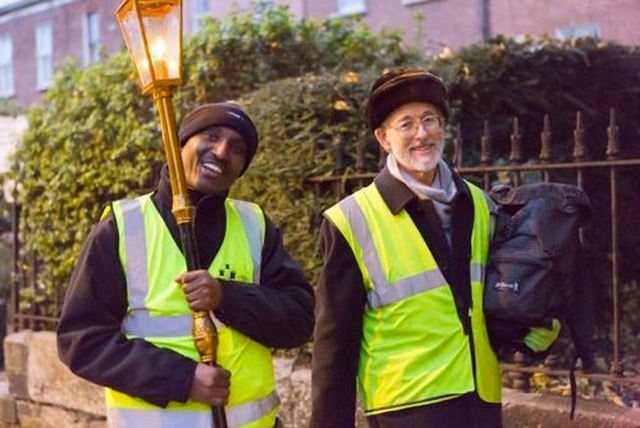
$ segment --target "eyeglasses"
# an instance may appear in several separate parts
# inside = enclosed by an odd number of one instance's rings
[[[409,138],[413,137],[418,131],[419,126],[421,126],[428,132],[438,132],[442,127],[442,117],[437,115],[427,115],[419,119],[409,118],[400,122],[395,126],[388,126],[392,129],[396,130],[402,137]]]

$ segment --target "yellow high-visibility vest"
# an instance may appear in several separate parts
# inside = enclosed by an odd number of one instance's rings
[[[123,332],[129,337],[141,337],[157,346],[171,349],[196,361],[200,359],[192,334],[192,313],[180,288],[175,282],[175,278],[187,270],[185,259],[148,194],[137,199],[114,202],[112,206],[119,232],[119,256],[127,278],[128,310],[122,325]],[[230,398],[225,410],[229,427],[260,428],[273,428],[279,408],[279,400],[275,388],[275,381],[270,350],[264,346],[214,318],[218,331],[217,363],[231,372]],[[226,229],[223,242],[208,271],[215,277],[243,282],[249,286],[259,283],[262,250],[265,230],[264,214],[257,205],[228,198],[225,203],[226,215]],[[166,408],[157,407],[141,399],[107,388],[106,395],[109,424],[113,427],[169,427],[212,428],[211,406],[191,401],[186,403],[170,402]]]
[[[490,214],[484,194],[480,189],[469,183],[474,205],[474,222],[471,240],[470,274],[472,293],[472,304],[469,313],[472,335],[467,335],[459,318],[451,290],[430,250],[406,210],[394,215],[388,208],[374,183],[363,188],[327,210],[325,214],[339,230],[352,250],[362,275],[367,294],[367,303],[364,313],[358,372],[358,384],[362,406],[367,416],[443,401],[476,390],[483,400],[492,403],[499,403],[501,399],[501,381],[498,360],[489,343],[482,306],[483,282],[490,238]]]

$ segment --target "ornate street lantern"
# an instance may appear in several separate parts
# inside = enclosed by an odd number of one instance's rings
[[[138,74],[143,93],[145,94],[152,90],[167,87],[173,88],[182,84],[182,9],[180,0],[129,0],[123,2],[118,8],[115,13],[122,30],[129,51]]]

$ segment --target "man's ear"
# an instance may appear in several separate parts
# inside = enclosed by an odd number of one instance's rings
[[[383,148],[385,152],[389,153],[390,151],[390,144],[387,139],[387,134],[386,130],[382,127],[379,127],[374,130],[374,135],[376,138],[381,147]]]

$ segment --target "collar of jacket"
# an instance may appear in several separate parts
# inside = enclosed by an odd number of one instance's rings
[[[201,266],[209,266],[217,253],[223,239],[226,226],[225,199],[227,195],[199,195],[195,193],[191,195],[196,211],[193,225],[198,251]],[[162,172],[157,186],[151,198],[163,219],[177,245],[181,248],[181,235],[176,221],[171,211],[172,205],[172,197],[170,181],[166,166]]]
[[[418,197],[409,188],[406,184],[392,176],[386,166],[374,177],[374,181],[383,199],[390,210],[396,216],[409,202]],[[451,170],[453,180],[458,190],[452,201],[452,206],[460,198],[464,198],[471,200],[470,190],[463,183],[462,179],[455,171]]]

